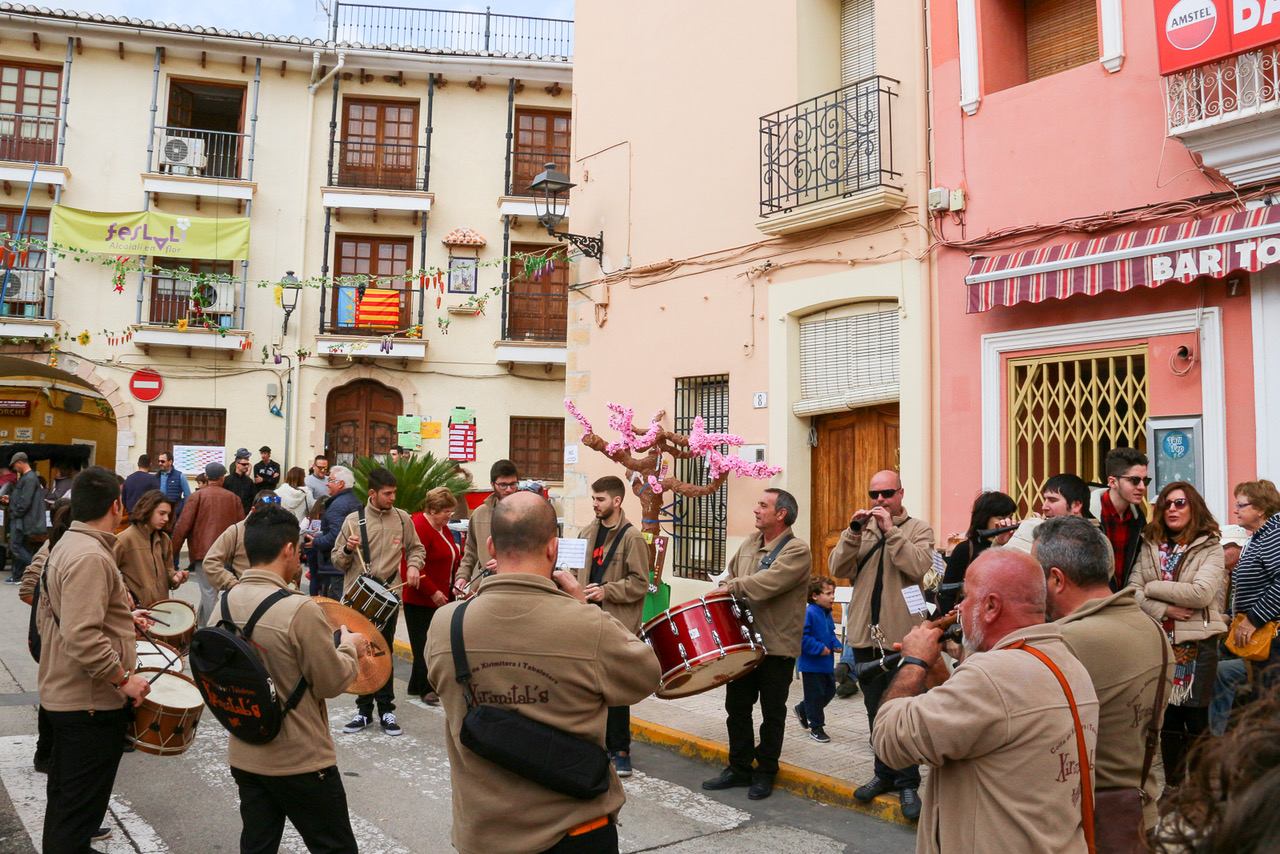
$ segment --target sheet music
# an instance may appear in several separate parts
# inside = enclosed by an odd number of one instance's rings
[[[560,538],[557,561],[556,566],[560,568],[573,569],[581,569],[586,567],[588,543],[585,539],[574,539]]]

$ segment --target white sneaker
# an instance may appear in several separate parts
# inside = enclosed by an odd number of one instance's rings
[[[383,714],[380,721],[383,731],[390,736],[398,736],[402,734],[402,728],[398,725],[394,714],[389,712]]]

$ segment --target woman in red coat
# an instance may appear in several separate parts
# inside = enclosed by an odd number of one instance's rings
[[[456,500],[448,488],[442,486],[429,491],[424,509],[411,517],[420,540],[426,551],[425,565],[417,587],[407,586],[402,588],[403,611],[413,657],[412,671],[408,684],[408,693],[419,696],[429,705],[439,705],[439,699],[427,678],[427,665],[424,649],[427,632],[437,609],[449,601],[452,578],[462,554],[446,526],[456,506]],[[407,580],[407,569],[402,560],[401,573],[402,582]]]

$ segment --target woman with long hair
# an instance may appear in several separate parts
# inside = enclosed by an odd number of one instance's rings
[[[1235,627],[1235,641],[1238,646],[1246,646],[1255,632],[1268,623],[1280,620],[1280,500],[1280,493],[1272,481],[1260,480],[1238,484],[1234,491],[1236,520],[1250,534],[1232,576],[1233,599],[1230,613],[1243,616]],[[1280,641],[1272,639],[1269,657],[1260,664],[1262,688],[1271,689],[1280,678]]]
[[[429,705],[439,705],[439,699],[427,676],[427,664],[424,650],[427,632],[437,609],[448,603],[453,575],[460,560],[461,552],[447,527],[456,505],[456,500],[448,487],[440,486],[428,491],[424,510],[411,516],[419,538],[426,551],[425,564],[416,587],[406,585],[402,590],[403,610],[413,658],[413,664],[408,686],[409,694],[418,696]],[[402,561],[401,579],[407,582],[407,571]]]
[[[1219,527],[1198,491],[1191,484],[1179,481],[1165,485],[1155,503],[1151,522],[1145,527],[1129,586],[1137,589],[1136,599],[1144,611],[1161,623],[1174,647],[1175,672],[1161,731],[1161,747],[1167,794],[1177,790],[1185,776],[1187,754],[1195,741],[1208,731],[1209,713],[1217,665],[1217,637],[1227,629],[1223,615],[1226,574]]]
[[[1017,512],[1017,505],[1009,495],[998,491],[987,491],[978,495],[972,506],[970,523],[964,540],[957,544],[947,559],[943,581],[944,585],[963,583],[968,566],[983,551],[993,545],[1004,545],[1012,535],[1012,531],[992,538],[978,538],[978,531],[999,527]],[[955,607],[958,596],[954,589],[938,594],[939,615],[945,615]]]
[[[295,515],[301,523],[305,523],[315,503],[315,499],[305,484],[305,471],[300,467],[295,466],[289,469],[284,478],[284,482],[276,488],[275,493],[280,499],[281,506]]]
[[[149,490],[140,497],[134,506],[129,527],[117,536],[114,553],[127,588],[133,596],[138,608],[148,608],[156,602],[170,597],[170,591],[180,586],[187,578],[189,572],[175,570],[169,529],[173,505],[170,499],[160,490]]]

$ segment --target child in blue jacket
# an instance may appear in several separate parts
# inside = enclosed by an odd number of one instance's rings
[[[831,612],[835,594],[835,583],[830,577],[813,577],[809,583],[808,602],[802,640],[802,650],[798,662],[804,693],[804,701],[793,708],[802,727],[809,730],[811,738],[820,743],[828,743],[830,739],[825,732],[825,708],[835,695],[834,666],[834,654],[842,649],[836,634]]]

